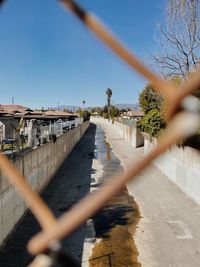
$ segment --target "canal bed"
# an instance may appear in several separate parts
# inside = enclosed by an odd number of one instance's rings
[[[141,266],[137,260],[138,252],[133,238],[140,216],[138,206],[133,197],[128,194],[127,187],[119,194],[121,195],[116,196],[98,213],[93,218],[94,233],[96,241],[92,249],[92,253],[89,259],[88,267],[112,267],[127,267],[132,266],[137,267]],[[95,189],[98,189],[94,187],[101,185],[106,180],[111,178],[114,173],[122,174],[124,170],[119,159],[114,154],[109,144],[106,140],[106,136],[101,126],[97,125],[95,141],[95,151],[94,155],[96,162],[100,161],[102,170],[100,176],[96,175],[92,185]],[[95,174],[95,169],[92,170]]]

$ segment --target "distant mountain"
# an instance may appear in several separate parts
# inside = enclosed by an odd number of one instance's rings
[[[114,105],[116,108],[121,109],[129,109],[137,111],[141,110],[140,109],[139,103],[134,103],[136,104],[118,104]]]
[[[114,106],[119,109],[129,109],[137,111],[141,110],[140,109],[139,103],[134,103],[136,104],[115,104]],[[80,108],[81,108],[82,110],[83,106],[79,106],[67,105],[60,105],[59,108],[61,110],[67,109],[68,111],[75,112]],[[85,108],[90,110],[91,109],[94,107],[89,107],[85,106]],[[53,107],[55,108],[51,108],[54,109],[58,109],[58,107]],[[103,109],[103,106],[102,107]]]

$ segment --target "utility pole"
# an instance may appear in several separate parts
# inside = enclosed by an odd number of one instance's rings
[[[12,97],[12,105],[14,105],[14,101],[15,97]]]
[[[60,104],[61,103],[57,102],[58,110],[60,109]]]

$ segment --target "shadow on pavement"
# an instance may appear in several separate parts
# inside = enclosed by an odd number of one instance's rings
[[[72,206],[80,199],[89,192],[91,180],[92,166],[93,157],[89,155],[94,154],[96,125],[92,124],[70,154],[42,194],[43,198],[52,210],[56,217],[59,217],[62,213],[67,211]],[[7,243],[0,251],[0,267],[25,267],[32,259],[28,254],[26,250],[26,245],[29,239],[41,229],[31,212],[29,211],[12,234]],[[66,250],[68,255],[70,255],[81,265],[81,261],[86,228],[83,224],[78,230],[68,237],[62,242],[64,250]]]

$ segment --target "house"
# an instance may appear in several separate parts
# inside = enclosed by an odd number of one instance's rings
[[[137,111],[131,110],[133,111],[128,111],[123,113],[122,116],[125,120],[125,118],[128,119],[132,119],[137,121],[139,119],[143,117],[144,117],[144,112],[142,111]]]
[[[15,139],[16,137],[16,129],[18,126],[18,120],[17,120],[13,117],[17,114],[21,117],[27,112],[32,110],[22,105],[0,105],[0,116],[1,128],[2,136],[1,134],[2,139],[0,141],[1,141],[4,139]]]
[[[47,132],[52,132],[56,134],[60,134],[67,129],[76,125],[80,124],[79,120],[74,121],[78,116],[75,114],[70,113],[57,110],[54,111],[50,110],[46,111],[36,110],[35,111],[25,106],[19,105],[0,105],[0,120],[1,124],[0,133],[1,134],[0,139],[0,143],[4,139],[12,139],[16,140],[19,139],[20,132],[27,136],[32,134],[35,136],[38,128],[40,128],[40,133]]]

